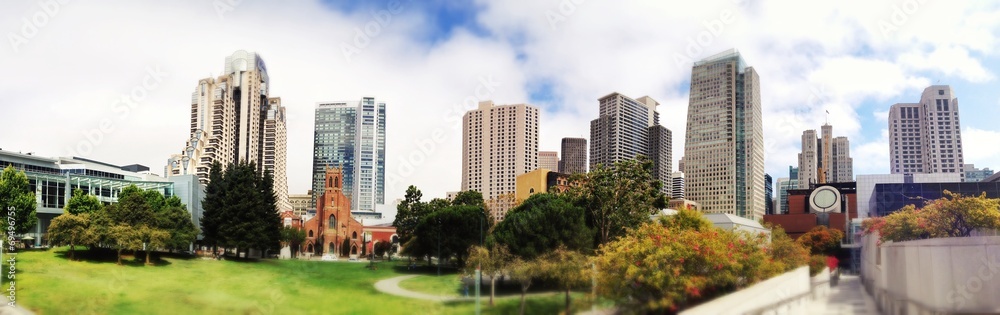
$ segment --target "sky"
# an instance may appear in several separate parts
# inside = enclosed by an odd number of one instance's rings
[[[304,193],[310,186],[314,107],[317,102],[358,100],[369,95],[387,103],[387,183],[385,216],[393,218],[392,200],[402,198],[408,184],[419,187],[427,200],[461,188],[461,115],[483,99],[502,104],[530,103],[541,108],[540,151],[559,151],[561,137],[589,137],[589,121],[598,117],[598,98],[616,91],[634,98],[648,95],[659,102],[661,124],[673,131],[673,164],[683,155],[691,63],[733,47],[760,74],[766,170],[774,178],[787,177],[788,166],[796,165],[802,131],[831,123],[835,135],[850,138],[855,174],[888,174],[887,110],[893,103],[917,102],[923,89],[933,84],[951,84],[959,100],[965,161],[980,167],[1000,168],[1000,90],[997,85],[1000,3],[981,1],[857,1],[733,0],[686,2],[658,1],[536,0],[512,1],[304,1],[272,2],[245,0],[185,1],[40,1],[5,1],[0,10],[0,118],[0,148],[46,156],[80,156],[116,164],[143,164],[160,174],[170,154],[180,153],[188,136],[190,99],[199,79],[221,75],[226,57],[239,49],[258,52],[268,66],[271,97],[281,97],[287,111],[289,193]]]

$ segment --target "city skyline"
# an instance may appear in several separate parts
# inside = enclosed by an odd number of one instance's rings
[[[691,63],[734,46],[761,71],[767,173],[780,174],[796,161],[801,131],[821,125],[829,109],[831,123],[852,140],[852,156],[867,163],[855,167],[855,174],[889,173],[887,118],[891,104],[915,101],[915,95],[932,84],[949,84],[962,99],[963,112],[978,113],[962,117],[964,162],[994,169],[1000,164],[1000,150],[991,145],[1000,132],[990,119],[1000,114],[995,72],[1000,61],[991,47],[998,37],[979,21],[1000,9],[995,4],[963,3],[923,3],[901,23],[894,23],[894,5],[829,4],[806,18],[777,14],[775,8],[807,10],[808,5],[792,2],[723,2],[693,5],[677,11],[658,3],[582,3],[565,15],[556,3],[523,3],[451,4],[444,14],[417,2],[377,19],[370,13],[389,9],[385,3],[346,4],[319,2],[284,4],[245,2],[221,12],[208,3],[131,3],[66,5],[30,38],[22,34],[24,20],[43,10],[35,3],[14,3],[0,14],[0,28],[26,41],[0,45],[0,66],[20,76],[4,78],[5,113],[14,117],[40,117],[41,112],[51,113],[44,124],[29,120],[12,121],[8,128],[33,137],[4,138],[1,148],[50,156],[74,155],[121,164],[139,163],[156,170],[188,140],[188,101],[194,81],[219,75],[219,58],[241,49],[258,51],[268,63],[272,94],[281,96],[288,118],[288,193],[300,194],[309,189],[311,172],[312,105],[319,101],[377,95],[390,104],[407,104],[388,118],[387,199],[401,198],[407,185],[414,184],[430,196],[441,196],[460,187],[460,170],[447,167],[460,163],[460,116],[479,100],[535,104],[541,108],[539,148],[556,149],[562,137],[587,135],[585,122],[597,116],[596,99],[612,90],[628,95],[647,93],[661,103],[661,124],[674,131],[674,162],[682,155]],[[71,24],[100,19],[87,34],[77,34]],[[224,41],[202,36],[207,28],[234,35]],[[298,21],[293,27],[260,24],[264,16],[273,21]],[[61,79],[61,93],[45,93],[54,76]],[[559,47],[592,47],[573,51],[579,58],[559,58],[569,52]],[[368,24],[382,26],[379,34],[365,34]],[[319,31],[329,40],[317,41],[308,35]],[[628,18],[602,19],[608,11]],[[176,21],[191,19],[191,25],[176,25]],[[160,12],[157,18],[147,18],[150,10]],[[519,32],[527,35],[520,39],[507,35]]]

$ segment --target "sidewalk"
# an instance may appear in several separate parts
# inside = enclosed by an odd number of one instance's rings
[[[830,294],[826,297],[811,301],[806,307],[808,314],[880,314],[872,298],[864,289],[858,276],[845,275],[841,275],[838,285],[831,288]]]

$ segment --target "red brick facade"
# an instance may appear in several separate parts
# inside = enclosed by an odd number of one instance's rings
[[[784,214],[764,215],[764,222],[775,224],[781,226],[789,236],[795,239],[804,234],[816,226],[818,222],[816,213],[811,213],[808,204],[808,198],[814,189],[798,189],[794,190],[789,190],[787,199],[788,205],[788,214]],[[843,205],[843,211],[840,213],[829,213],[829,228],[844,231],[846,220],[857,218],[856,189],[854,183],[831,184],[837,186],[838,190],[846,199]]]
[[[387,226],[377,225],[375,226],[365,226],[364,231],[371,234],[371,241],[366,245],[367,247],[368,253],[372,253],[374,249],[374,245],[378,243],[387,242],[392,242],[394,236],[396,236],[396,228],[392,226]]]
[[[342,168],[327,168],[325,175],[325,187],[321,197],[317,199],[316,215],[305,222],[306,240],[303,244],[301,250],[306,253],[311,253],[315,255],[332,254],[342,257],[345,252],[351,255],[361,255],[364,237],[362,225],[351,216],[350,201],[344,194],[342,190]],[[345,239],[348,247],[344,248]]]

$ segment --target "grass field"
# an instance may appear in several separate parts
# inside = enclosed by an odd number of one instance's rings
[[[472,314],[475,306],[469,302],[444,303],[416,300],[384,294],[374,290],[374,282],[408,273],[404,268],[394,268],[393,263],[382,262],[377,270],[369,270],[366,263],[277,260],[254,262],[204,260],[196,258],[164,257],[156,266],[146,266],[130,260],[125,266],[117,266],[113,259],[85,259],[81,261],[69,261],[65,256],[66,247],[46,251],[28,251],[17,254],[16,268],[17,304],[40,314]],[[444,276],[422,276],[404,282],[416,281],[405,285],[424,292],[446,292],[449,281],[454,280],[456,288],[450,291],[458,296],[458,276],[451,274]],[[562,294],[545,295],[531,297],[528,302],[529,314],[554,314],[563,308]],[[519,298],[498,299],[496,307],[483,306],[484,314],[509,314],[518,312]],[[585,307],[583,299],[577,298],[576,307]],[[8,281],[5,275],[3,286],[8,287]]]

